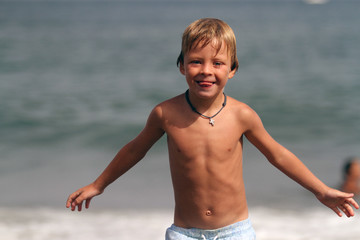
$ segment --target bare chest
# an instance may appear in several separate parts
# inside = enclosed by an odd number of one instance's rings
[[[242,133],[241,128],[234,123],[230,123],[223,121],[221,123],[222,118],[216,119],[217,121],[213,127],[210,123],[208,119],[198,118],[187,126],[182,128],[175,125],[169,126],[167,130],[168,142],[170,154],[176,154],[188,159],[200,158],[225,158],[237,151],[239,147],[242,147]]]

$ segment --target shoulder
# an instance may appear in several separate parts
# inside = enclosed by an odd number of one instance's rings
[[[239,101],[231,97],[228,97],[228,104],[233,112],[238,116],[244,118],[252,117],[255,115],[257,115],[255,111],[248,105],[245,103]]]
[[[166,100],[160,103],[154,107],[150,114],[150,117],[156,118],[160,120],[164,121],[176,113],[184,111],[184,101],[185,97],[183,93],[179,95],[174,97]]]
[[[153,110],[156,114],[163,116],[172,112],[177,111],[184,107],[184,102],[185,97],[183,93],[179,95],[164,101],[155,106]]]
[[[262,123],[261,122],[260,118],[258,115],[250,106],[231,97],[228,97],[228,103],[230,107],[232,112],[235,116],[238,121],[239,122],[244,126],[246,126],[246,128],[252,128],[254,124]]]
[[[172,107],[176,105],[182,104],[184,99],[185,99],[185,95],[184,93],[179,95],[178,95],[172,98],[166,100],[157,105],[157,107],[161,107],[164,108],[168,107]]]

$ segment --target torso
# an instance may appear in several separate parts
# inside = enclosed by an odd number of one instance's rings
[[[241,119],[239,114],[242,104],[229,97],[228,103],[221,113],[214,118],[215,125],[211,126],[208,119],[204,119],[192,111],[185,101],[184,94],[163,103],[161,106],[165,121],[163,127],[167,135],[171,171],[175,197],[175,215],[174,224],[180,227],[189,228],[216,229],[246,219],[248,214],[242,170],[242,161],[243,143],[242,136],[245,130],[241,123]]]

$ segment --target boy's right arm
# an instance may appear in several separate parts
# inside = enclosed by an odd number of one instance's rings
[[[145,127],[139,135],[121,149],[99,177],[92,183],[84,187],[79,189],[70,195],[67,200],[66,207],[71,209],[73,212],[78,206],[78,210],[81,211],[83,202],[85,201],[85,207],[88,208],[92,198],[102,193],[107,186],[114,181],[141,160],[152,146],[164,133],[162,126],[161,115],[161,108],[156,106],[151,113],[148,119]]]

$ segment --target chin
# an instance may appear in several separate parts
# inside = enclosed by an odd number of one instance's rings
[[[223,91],[220,89],[197,89],[193,92],[200,98],[207,99],[213,98],[220,94],[222,94]]]

